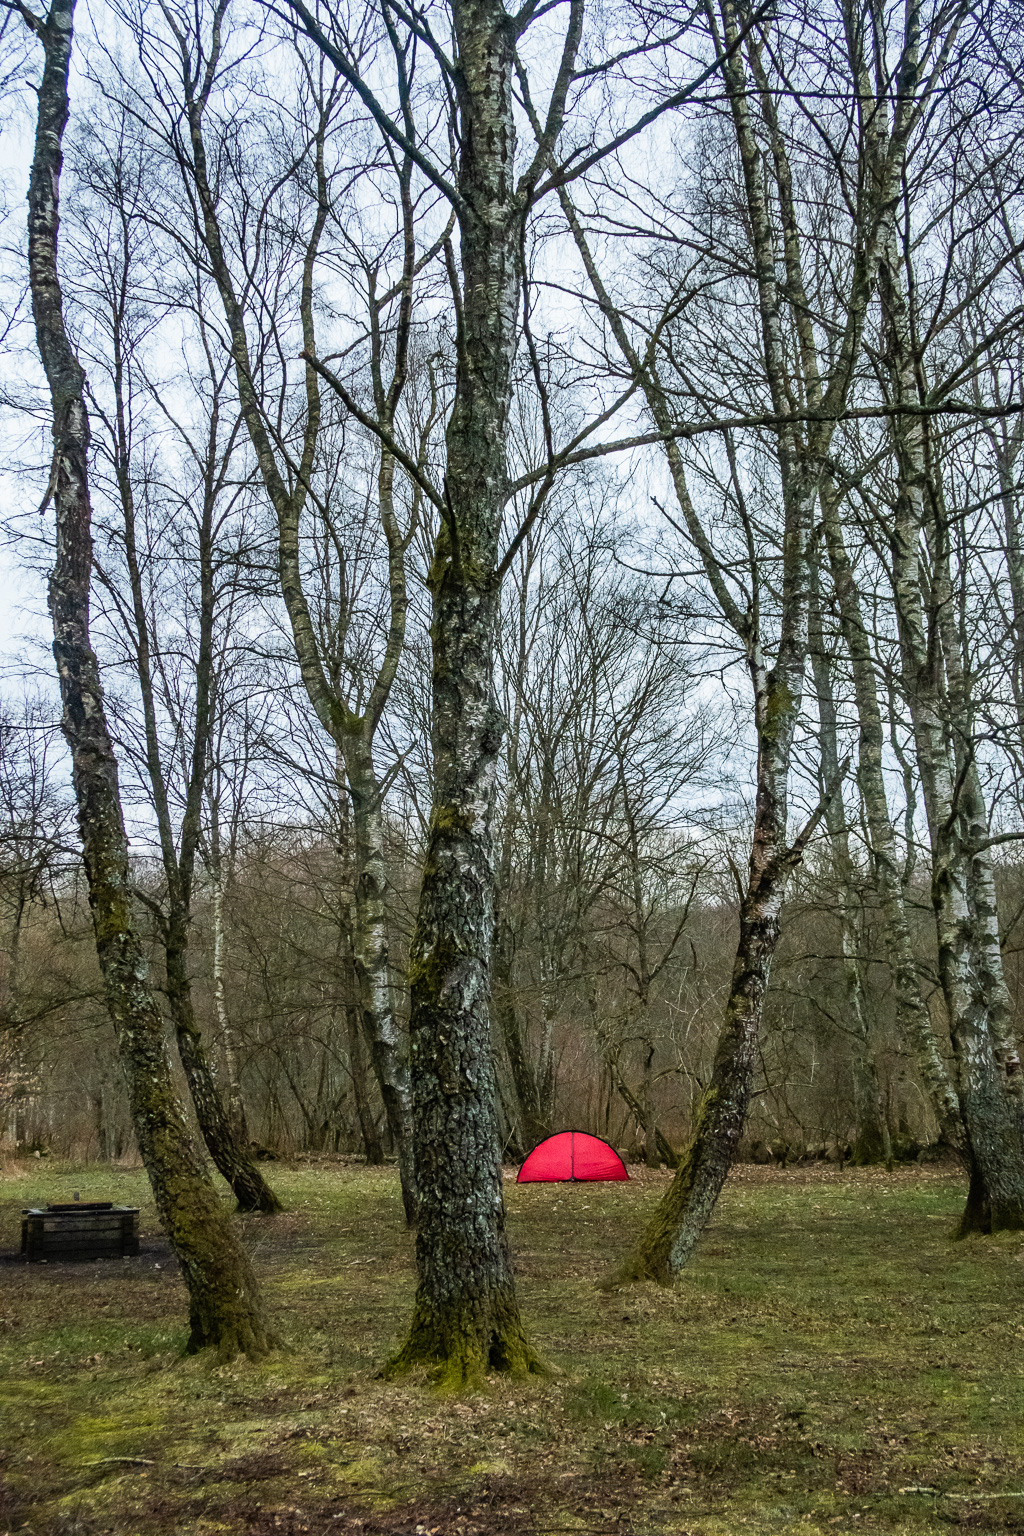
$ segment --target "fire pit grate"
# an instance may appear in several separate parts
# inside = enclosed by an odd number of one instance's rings
[[[21,1252],[29,1262],[132,1256],[139,1252],[139,1209],[114,1205],[111,1201],[76,1201],[72,1203],[57,1204],[23,1210]]]

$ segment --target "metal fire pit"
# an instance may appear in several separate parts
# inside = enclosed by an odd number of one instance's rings
[[[136,1255],[139,1250],[139,1209],[116,1206],[111,1202],[77,1201],[23,1210],[21,1252],[29,1262],[103,1258]]]

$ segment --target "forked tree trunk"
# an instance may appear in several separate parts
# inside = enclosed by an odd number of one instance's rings
[[[461,286],[463,299],[454,402],[447,432],[447,517],[442,521],[431,569],[433,674],[432,721],[434,784],[423,879],[410,959],[414,1143],[420,1202],[417,1240],[418,1284],[410,1335],[389,1369],[393,1373],[422,1363],[433,1367],[442,1385],[457,1388],[488,1370],[529,1371],[541,1368],[520,1319],[505,1228],[491,1047],[490,994],[495,879],[492,823],[502,723],[494,692],[495,629],[500,590],[496,569],[501,520],[507,497],[506,443],[519,281],[519,209],[512,179],[515,156],[513,26],[499,0],[456,0],[452,7],[459,65]]]
[[[124,550],[130,583],[135,631],[135,660],[145,723],[146,758],[168,891],[167,914],[159,926],[165,950],[167,996],[179,1048],[179,1055],[204,1141],[217,1169],[231,1186],[241,1211],[277,1214],[283,1207],[254,1163],[245,1140],[237,1135],[221,1094],[194,1015],[188,961],[195,862],[200,838],[203,797],[207,780],[214,693],[214,630],[217,605],[215,583],[215,507],[217,488],[212,445],[206,462],[199,525],[198,652],[195,670],[195,711],[179,843],[175,846],[165,764],[158,733],[149,614],[137,544],[135,499],[131,475],[130,443],[125,400],[125,368],[120,331],[114,325],[115,465],[124,521]],[[126,266],[125,286],[131,276]]]
[[[304,591],[300,525],[319,440],[321,413],[318,377],[312,361],[316,352],[313,294],[315,264],[330,205],[324,147],[327,120],[322,112],[314,144],[318,211],[304,252],[301,315],[305,359],[306,411],[298,470],[290,486],[281,473],[251,367],[245,313],[236,292],[219,229],[216,195],[208,177],[203,118],[224,36],[217,18],[205,84],[198,90],[183,34],[179,34],[193,162],[191,172],[200,207],[206,248],[228,325],[241,409],[265,487],[277,514],[279,574],[301,676],[317,717],[341,754],[352,798],[356,853],[353,934],[361,1020],[398,1157],[406,1222],[415,1222],[417,1198],[411,1131],[409,1073],[390,994],[381,795],[373,764],[373,742],[404,648],[407,601],[404,557],[406,547],[393,506],[394,460],[383,451],[378,476],[381,523],[388,549],[390,612],[385,657],[372,685],[368,705],[361,715],[352,710],[330,681]],[[405,293],[395,373],[383,413],[390,426],[404,386],[414,259],[407,170],[403,179],[406,220]]]
[[[71,751],[80,830],[98,956],[126,1080],[134,1128],[162,1222],[183,1270],[190,1302],[190,1351],[212,1346],[225,1358],[241,1350],[256,1357],[274,1342],[250,1263],[189,1135],[183,1109],[174,1092],[160,1013],[148,982],[147,966],[132,910],[130,871],[114,756],[107,728],[98,665],[89,637],[89,597],[92,546],[88,470],[89,423],[84,400],[84,374],[66,333],[57,270],[58,198],[62,137],[68,118],[67,84],[73,33],[73,0],[57,0],[36,30],[45,50],[45,65],[38,95],[38,123],[29,194],[29,265],[36,335],[52,398],[54,449],[52,488],[56,511],[57,545],[49,596],[54,633],[54,651],[63,704],[63,729]]]

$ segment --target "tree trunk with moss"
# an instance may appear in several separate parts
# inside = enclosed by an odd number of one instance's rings
[[[754,828],[748,878],[740,909],[740,930],[723,1027],[719,1036],[710,1084],[701,1097],[689,1142],[679,1161],[675,1178],[633,1253],[604,1283],[606,1287],[641,1280],[671,1283],[688,1261],[712,1213],[730,1169],[745,1124],[751,1096],[757,1046],[771,966],[780,938],[780,914],[789,874],[802,853],[803,836],[790,848],[786,841],[787,786],[793,733],[799,708],[803,653],[800,608],[807,602],[794,592],[791,613],[799,622],[772,673],[754,670],[755,716],[758,726],[758,777]]]
[[[418,1284],[410,1335],[389,1369],[393,1372],[424,1364],[434,1368],[441,1384],[456,1388],[488,1370],[528,1371],[540,1368],[520,1319],[505,1228],[491,1042],[490,993],[495,891],[493,820],[497,761],[503,725],[494,690],[495,629],[499,599],[498,540],[508,489],[506,446],[520,271],[518,257],[522,213],[513,179],[515,136],[513,112],[514,36],[511,20],[497,0],[454,0],[460,121],[459,196],[462,310],[453,408],[447,431],[447,512],[438,535],[431,569],[433,674],[432,729],[434,784],[423,880],[410,958],[411,1038],[415,1161],[419,1191]]]
[[[57,263],[58,199],[62,138],[68,116],[67,85],[73,34],[73,0],[56,0],[46,17],[33,25],[46,53],[38,100],[38,123],[29,193],[29,273],[37,340],[52,399],[54,452],[51,486],[56,512],[57,547],[49,594],[55,655],[63,705],[63,729],[71,751],[81,839],[98,956],[125,1077],[135,1133],[161,1219],[182,1269],[190,1301],[190,1351],[213,1346],[225,1358],[240,1350],[257,1357],[274,1341],[250,1263],[191,1139],[183,1109],[174,1092],[161,1016],[148,981],[148,970],[132,908],[130,872],[115,760],[106,722],[98,665],[89,637],[89,597],[92,549],[88,465],[89,426],[84,397],[85,376],[65,329]]]

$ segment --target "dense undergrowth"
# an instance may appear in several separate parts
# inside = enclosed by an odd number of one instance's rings
[[[674,1292],[638,1288],[603,1295],[593,1285],[664,1189],[663,1176],[639,1172],[628,1185],[506,1186],[522,1301],[535,1344],[561,1374],[545,1381],[498,1381],[466,1399],[439,1399],[424,1380],[385,1384],[375,1373],[402,1338],[412,1298],[413,1261],[394,1172],[331,1164],[272,1169],[286,1215],[245,1220],[246,1237],[289,1347],[259,1366],[183,1359],[185,1299],[137,1170],[8,1164],[0,1188],[0,1530],[43,1536],[374,1533],[670,1533],[674,1536],[789,1536],[836,1532],[1024,1532],[1024,1241],[1018,1236],[950,1241],[963,1187],[953,1170],[737,1169],[694,1264]],[[20,1207],[73,1194],[143,1205],[143,1252],[137,1260],[27,1267],[17,1259]]]

